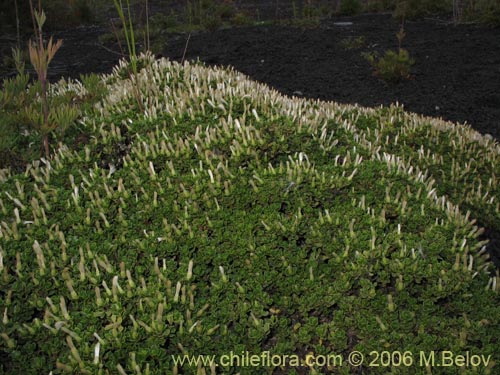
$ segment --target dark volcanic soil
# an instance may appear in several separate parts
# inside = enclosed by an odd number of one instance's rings
[[[399,29],[398,21],[387,15],[365,15],[349,18],[322,20],[320,27],[307,28],[273,25],[234,28],[191,35],[187,48],[186,59],[199,59],[209,64],[230,65],[254,79],[266,83],[286,94],[349,103],[358,103],[364,106],[388,105],[397,101],[410,111],[458,122],[466,122],[479,131],[500,138],[500,30],[477,25],[455,25],[436,20],[406,21],[406,36],[403,46],[416,61],[412,69],[412,79],[389,85],[374,76],[371,65],[361,56],[362,52],[383,51],[397,48],[396,34]],[[51,64],[50,77],[53,81],[62,76],[78,77],[80,73],[97,72],[109,72],[119,57],[117,45],[102,46],[97,37],[108,30],[103,26],[94,26],[56,32],[54,37],[64,39],[64,44]],[[181,60],[188,36],[184,34],[167,35],[161,55],[174,60]],[[350,49],[343,47],[342,41],[362,36],[365,40],[363,47]],[[275,10],[271,7],[263,7],[260,0],[260,19],[273,18]],[[337,21],[352,21],[352,26],[337,26]]]

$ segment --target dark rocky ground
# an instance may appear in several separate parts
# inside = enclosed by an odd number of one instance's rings
[[[383,51],[389,48],[397,48],[396,32],[400,26],[389,15],[355,16],[352,26],[335,26],[334,20],[325,20],[320,28],[306,29],[274,26],[241,28],[236,30],[223,30],[210,34],[202,34],[191,37],[186,56],[189,60],[197,57],[210,64],[232,65],[238,70],[259,81],[264,82],[287,94],[299,92],[306,97],[349,103],[358,103],[364,106],[388,105],[396,101],[404,104],[407,110],[454,121],[467,122],[481,132],[500,138],[500,29],[487,29],[476,26],[454,26],[435,21],[408,22],[406,26],[407,37],[402,44],[416,60],[412,70],[413,79],[394,85],[388,85],[373,75],[371,66],[360,54],[364,51]],[[173,59],[181,58],[186,40],[182,39],[169,41],[163,54]],[[340,44],[345,38],[363,36],[366,42],[364,47],[357,49],[345,49]]]

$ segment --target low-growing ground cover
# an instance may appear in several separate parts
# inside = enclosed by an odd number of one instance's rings
[[[90,140],[80,151],[62,147],[52,159],[34,162],[21,174],[2,172],[0,204],[0,370],[4,373],[176,374],[349,373],[384,374],[391,370],[384,367],[353,367],[291,366],[175,366],[171,355],[219,355],[246,352],[305,356],[380,350],[425,353],[446,351],[483,355],[489,362],[462,368],[463,373],[495,373],[500,359],[497,351],[500,326],[499,281],[481,234],[486,222],[498,228],[500,156],[499,144],[467,127],[406,113],[399,107],[373,109],[286,97],[232,70],[143,58],[147,66],[140,72],[141,113],[123,62],[104,78],[109,94],[81,118],[80,125]],[[398,374],[455,374],[459,368],[419,366],[416,358],[412,366],[391,368]],[[53,90],[85,97],[85,89],[76,81],[60,82]]]

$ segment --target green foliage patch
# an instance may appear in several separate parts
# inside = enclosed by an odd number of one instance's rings
[[[390,50],[386,50],[383,56],[379,57],[377,53],[363,53],[363,55],[372,66],[374,70],[374,74],[383,80],[389,83],[396,83],[404,79],[409,79],[411,67],[416,62],[410,56],[407,50],[403,49],[399,49],[398,51]]]
[[[42,105],[40,98],[40,82],[29,84],[29,76],[22,72],[16,76],[4,80],[0,92],[0,156],[0,168],[11,168],[15,171],[20,172],[32,161],[39,158],[42,153],[41,143],[44,134],[40,128],[43,116]],[[80,81],[64,81],[59,85],[49,85],[47,97],[49,111],[49,119],[54,128],[50,133],[51,144],[61,142],[74,146],[77,138],[84,133],[75,120],[92,113],[94,104],[100,100],[107,92],[105,84],[97,74],[81,75]]]
[[[274,354],[347,354],[353,350],[451,351],[491,355],[490,366],[479,371],[496,371],[500,320],[498,277],[494,277],[480,237],[482,230],[473,219],[477,211],[495,221],[499,216],[500,147],[466,127],[409,114],[398,107],[371,109],[288,98],[231,70],[188,63],[181,65],[146,55],[139,59],[139,104],[123,62],[101,81],[108,87],[107,94],[85,113],[80,122],[91,140],[80,151],[62,147],[51,160],[34,162],[21,174],[1,172],[0,188],[0,341],[1,373],[69,373],[232,374],[293,373],[296,369],[175,366],[170,356],[270,351]],[[326,367],[306,368],[310,374],[331,373]],[[414,367],[400,373],[425,374],[427,369]],[[60,82],[53,90],[71,90],[70,82]],[[388,368],[373,368],[369,373],[386,374]],[[345,365],[336,372],[348,374],[353,370]],[[438,368],[435,373],[450,373]]]
[[[347,37],[343,39],[340,41],[340,45],[346,50],[359,49],[365,46],[366,44],[366,39],[364,36],[360,36],[354,37],[350,36],[352,37]]]

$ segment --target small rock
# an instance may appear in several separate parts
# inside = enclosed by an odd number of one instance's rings
[[[334,22],[333,24],[336,26],[352,26],[353,24],[353,22],[345,21],[347,22]]]

